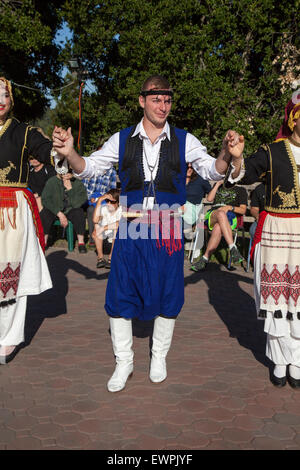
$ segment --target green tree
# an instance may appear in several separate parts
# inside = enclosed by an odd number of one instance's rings
[[[62,9],[63,16],[74,33],[73,53],[79,57],[95,83],[97,94],[85,96],[85,139],[91,147],[96,146],[95,135],[109,134],[138,120],[141,114],[137,100],[141,84],[149,74],[159,73],[167,76],[175,89],[175,101],[171,121],[175,125],[188,129],[200,138],[212,154],[216,153],[226,130],[233,127],[246,135],[248,153],[256,149],[261,142],[272,141],[275,137],[282,118],[284,107],[291,94],[291,88],[283,75],[286,59],[291,72],[290,80],[299,73],[299,1],[249,0],[151,0],[143,2],[139,0],[113,0],[98,2],[94,1],[66,0]]]
[[[50,102],[45,95],[47,88],[55,88],[60,86],[61,82],[58,73],[62,65],[59,61],[60,46],[54,42],[56,33],[61,23],[60,9],[64,2],[58,0],[49,2],[37,0],[25,0],[21,1],[4,0],[0,1],[0,75],[4,75],[15,83],[40,90],[36,91],[14,85],[15,105],[15,116],[23,120],[31,120],[42,115]]]

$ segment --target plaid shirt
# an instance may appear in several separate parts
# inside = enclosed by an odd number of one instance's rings
[[[88,197],[88,200],[90,200],[92,194],[98,192],[101,196],[107,192],[111,189],[115,189],[117,185],[117,173],[114,167],[111,167],[105,174],[91,177],[90,179],[86,178],[82,179],[82,183],[83,183],[86,189]]]

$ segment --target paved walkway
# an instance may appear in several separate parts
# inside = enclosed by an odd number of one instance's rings
[[[156,385],[148,380],[149,352],[149,336],[153,327],[151,323],[134,322],[135,371],[125,390],[114,395],[106,390],[106,383],[112,373],[114,365],[107,317],[103,308],[108,271],[95,269],[96,254],[91,251],[84,255],[68,253],[62,248],[52,247],[46,253],[55,288],[37,297],[30,297],[28,320],[26,324],[26,345],[9,365],[0,367],[0,450],[33,449],[82,449],[130,450],[153,449],[161,450],[224,449],[300,449],[300,393],[290,388],[276,389],[269,381],[269,365],[264,357],[265,339],[262,322],[256,320],[252,295],[252,273],[247,274],[239,267],[232,272],[212,263],[204,273],[194,273],[185,268],[186,304],[176,324],[172,348],[168,357],[168,378],[164,383]]]

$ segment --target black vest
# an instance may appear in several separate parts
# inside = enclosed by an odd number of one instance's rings
[[[161,142],[159,164],[156,176],[154,182],[155,190],[155,194],[158,204],[166,204],[170,205],[175,204],[183,205],[186,201],[186,192],[185,185],[186,173],[185,150],[186,131],[170,126],[170,142],[167,138]],[[143,156],[143,143],[139,136],[132,137],[135,130],[136,126],[124,129],[120,133],[119,158],[119,175],[121,183],[121,195],[127,197],[127,205],[137,204],[141,204],[144,197],[148,196],[153,197],[154,195],[148,182],[144,181]]]
[[[250,157],[245,159],[245,166],[246,172],[245,177],[238,184],[251,184],[259,180],[264,181],[266,190],[265,209],[270,212],[285,213],[300,213],[300,190],[298,176],[297,167],[288,139],[267,145],[263,145],[255,154]]]

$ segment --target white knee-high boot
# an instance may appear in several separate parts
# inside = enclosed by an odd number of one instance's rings
[[[114,373],[108,382],[107,387],[110,392],[118,392],[125,388],[126,382],[128,378],[133,372],[133,353],[132,346],[133,342],[132,333],[132,323],[130,319],[120,318],[114,318],[110,317],[110,327],[112,343],[116,361],[116,367]]]
[[[157,383],[161,382],[165,380],[167,376],[166,357],[171,345],[172,339],[175,323],[175,319],[170,319],[158,316],[160,317],[155,318],[152,341],[152,352],[150,368],[150,381]]]

